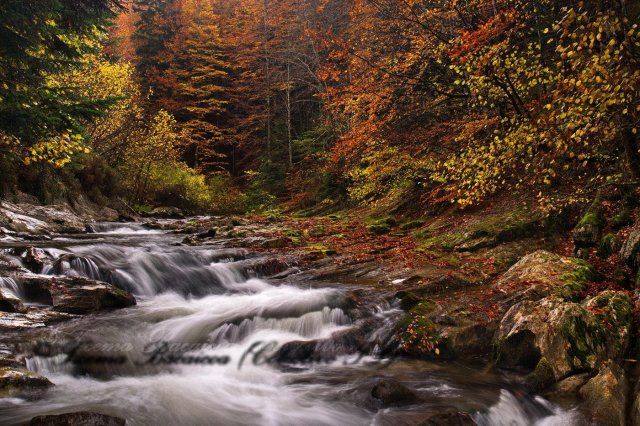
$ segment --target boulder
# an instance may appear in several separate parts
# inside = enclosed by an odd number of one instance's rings
[[[114,309],[128,307],[136,304],[135,298],[131,294],[112,285],[103,282],[91,280],[80,277],[70,277],[62,280],[62,285],[60,285],[60,280],[56,278],[52,279],[52,283],[49,287],[52,295],[54,309],[58,311],[73,314],[85,314],[107,309]]]
[[[598,244],[600,232],[600,227],[596,224],[590,223],[585,224],[577,227],[573,230],[573,239],[575,247],[578,248],[594,247]]]
[[[546,385],[575,373],[594,370],[603,362],[609,359],[621,359],[629,346],[631,322],[631,301],[627,293],[608,290],[582,304],[566,302],[554,295],[537,302],[526,300],[514,305],[503,318],[500,324],[495,343],[498,366],[505,368],[543,369],[546,377],[540,384]]]
[[[590,413],[593,419],[598,425],[607,426],[625,426],[625,417],[626,403],[629,385],[623,369],[614,362],[607,362],[602,365],[598,374],[587,382],[579,391],[580,395],[584,400],[584,406]]]
[[[597,275],[591,266],[585,261],[580,259],[564,257],[547,251],[539,250],[524,257],[510,268],[495,284],[495,289],[506,294],[505,306],[510,306],[522,300],[539,300],[550,295],[555,294],[566,300],[578,300],[587,282],[597,279]]]
[[[210,228],[209,230],[201,232],[197,234],[197,237],[202,239],[211,238],[215,238],[217,233],[217,228]]]
[[[0,287],[0,311],[13,313],[18,312],[24,312],[25,308],[22,303],[20,299],[12,292],[9,289]]]
[[[76,318],[77,316],[61,312],[57,312],[50,309],[38,309],[34,310],[30,310],[25,313],[12,313],[0,312],[0,331],[7,330],[12,331],[33,329],[45,327],[45,326]]]
[[[127,421],[123,418],[87,411],[68,413],[57,415],[46,415],[34,417],[30,422],[29,426],[124,426]]]
[[[371,396],[375,399],[380,402],[382,406],[397,406],[414,404],[420,401],[419,396],[414,392],[396,380],[391,378],[380,378],[371,390]]]
[[[135,305],[135,298],[129,293],[110,284],[81,277],[48,277],[32,275],[15,277],[16,282],[22,287],[28,301],[44,304],[51,305],[55,311],[73,314],[86,314],[107,309],[122,308]]]
[[[626,240],[623,244],[620,250],[620,256],[621,260],[625,262],[633,268],[637,268],[640,264],[640,228],[635,228],[630,234]]]
[[[622,244],[619,238],[614,234],[606,234],[602,239],[599,244],[597,252],[598,256],[603,258],[607,258],[611,255],[617,252],[622,248]]]
[[[17,248],[13,250],[13,254],[21,259],[22,264],[31,271],[35,273],[40,273],[48,260],[42,249],[35,248],[35,247],[28,246],[23,248]]]
[[[0,397],[5,397],[18,395],[36,392],[44,390],[54,385],[47,378],[27,370],[9,367],[0,368]]]
[[[548,391],[545,395],[547,398],[564,397],[570,395],[577,394],[581,387],[585,385],[589,379],[589,374],[587,373],[575,374],[577,375],[570,376],[554,384]]]

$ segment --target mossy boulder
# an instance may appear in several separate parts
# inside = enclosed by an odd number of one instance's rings
[[[592,419],[596,424],[604,426],[625,426],[626,422],[625,415],[627,398],[629,385],[624,371],[620,366],[613,362],[606,362],[600,369],[597,375],[589,380],[579,391],[580,396],[584,399],[584,406],[591,415]]]
[[[421,245],[424,249],[437,248],[462,252],[472,252],[480,249],[494,247],[503,243],[520,240],[535,235],[544,229],[545,218],[541,213],[524,208],[485,215],[477,215],[477,220],[473,220],[462,227],[454,227],[453,231],[446,232],[441,229],[443,224],[437,220],[426,228],[425,233],[428,237]]]
[[[539,367],[540,360],[545,359],[545,382],[549,382],[549,370],[553,373],[553,381],[584,371],[593,371],[603,362],[609,359],[620,360],[629,346],[631,323],[631,300],[625,292],[606,291],[583,303],[566,302],[557,296],[550,296],[537,302],[525,300],[513,306],[502,319],[495,341],[497,365],[506,368],[522,368],[534,370]]]
[[[538,300],[550,295],[556,295],[565,300],[577,300],[588,282],[598,280],[598,275],[586,261],[580,259],[564,257],[547,251],[539,250],[524,257],[510,268],[507,272],[502,275],[495,285],[496,289],[507,294],[507,304],[513,304],[523,299]]]
[[[599,244],[597,254],[603,258],[607,258],[621,249],[622,244],[619,238],[614,234],[606,234],[601,240]]]
[[[0,397],[4,397],[13,396],[37,392],[45,390],[54,385],[47,378],[27,370],[15,368],[6,367],[4,368],[0,368]]]
[[[620,250],[620,254],[621,260],[627,263],[631,267],[635,270],[640,266],[640,228],[636,228],[631,232],[626,240],[623,244]]]

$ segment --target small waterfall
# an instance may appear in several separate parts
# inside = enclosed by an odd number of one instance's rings
[[[9,293],[14,297],[21,300],[24,296],[22,291],[20,287],[13,278],[6,277],[0,277],[0,288]]]
[[[121,235],[134,234],[160,234],[161,231],[149,229],[140,224],[132,223],[106,222],[100,222],[88,225],[89,229],[94,233],[105,234],[117,234]]]
[[[550,426],[579,425],[586,424],[580,414],[575,411],[566,411],[552,404],[548,401],[540,397],[532,397],[525,393],[517,394],[503,389],[500,393],[499,401],[485,412],[475,414],[472,419],[480,426]]]
[[[209,338],[211,342],[216,344],[225,343],[235,343],[241,341],[258,330],[278,330],[299,335],[305,338],[316,338],[325,337],[328,326],[342,326],[351,324],[350,318],[339,308],[333,308],[325,307],[320,311],[310,312],[299,317],[295,318],[281,318],[283,319],[258,317],[251,319],[245,319],[239,325],[227,323],[219,327],[209,334]]]
[[[104,244],[100,246],[80,246],[61,256],[53,264],[44,268],[44,274],[57,275],[81,276],[97,280],[106,281],[137,295],[150,296],[169,291],[181,294],[200,297],[209,294],[219,294],[230,291],[251,291],[252,282],[248,282],[250,266],[234,262],[220,262],[244,257],[245,251],[215,250],[194,250],[153,246],[143,247],[129,247]]]

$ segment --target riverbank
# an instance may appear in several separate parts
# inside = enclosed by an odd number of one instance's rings
[[[319,218],[267,217],[162,219],[146,218],[131,229],[139,233],[161,231],[173,236],[169,247],[243,250],[256,256],[247,268],[278,285],[306,282],[319,282],[358,288],[349,292],[344,308],[351,307],[350,316],[356,318],[377,303],[396,303],[404,311],[386,336],[367,349],[384,355],[439,362],[461,362],[467,365],[497,367],[500,371],[513,372],[513,380],[532,394],[541,394],[564,407],[579,407],[598,424],[634,424],[639,403],[635,354],[636,331],[634,319],[637,293],[612,284],[584,260],[564,256],[572,243],[560,224],[526,210],[497,208],[466,215],[442,215],[430,221],[397,221],[392,218],[363,220],[353,213]],[[37,235],[57,238],[52,231],[29,234],[7,234],[13,252],[3,251],[8,258],[1,276],[10,277],[22,289],[38,287],[40,294],[49,294],[50,302],[20,307],[13,303],[13,313],[3,312],[3,335],[22,332],[6,319],[10,316],[42,316],[42,312],[56,313],[51,325],[113,307],[88,297],[99,285],[101,297],[123,290],[108,283],[80,283],[75,279],[30,278],[31,274],[42,272],[44,264],[58,269],[56,274],[65,274],[64,261],[70,265],[76,257],[46,258],[47,254],[38,251]],[[323,357],[338,347],[346,354],[360,350],[375,328],[367,319],[353,333],[327,340],[311,340],[301,345],[292,343],[279,355],[288,362],[302,362],[305,358]],[[5,358],[4,364],[25,374],[21,360]],[[96,232],[113,231],[119,225],[95,226],[87,228]],[[68,307],[79,304],[94,310],[69,312]],[[83,217],[73,232],[87,229]],[[185,288],[186,293],[193,293],[197,288]]]

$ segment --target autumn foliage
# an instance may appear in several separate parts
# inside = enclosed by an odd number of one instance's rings
[[[138,0],[123,3],[82,0],[96,8],[75,28],[60,25],[61,12],[44,0],[42,12],[33,16],[44,42],[28,46],[42,70],[34,80],[15,83],[12,76],[29,64],[11,55],[0,61],[1,107],[14,114],[25,109],[17,101],[31,97],[41,110],[46,104],[60,110],[55,126],[36,120],[40,127],[0,125],[1,150],[28,164],[49,161],[60,167],[73,161],[74,155],[102,155],[116,168],[141,202],[150,177],[177,161],[202,176],[203,182],[223,181],[250,192],[248,199],[279,199],[299,208],[338,202],[397,205],[408,202],[423,207],[453,202],[462,207],[477,204],[503,190],[531,193],[547,210],[587,200],[603,185],[627,185],[640,179],[638,136],[640,77],[639,7],[637,3],[504,0],[436,1],[414,0],[309,0],[301,2],[278,0]],[[16,23],[3,22],[0,30],[18,33],[30,22],[8,6],[2,6]],[[59,52],[46,39],[61,32],[71,34],[69,45],[77,53]],[[49,96],[59,100],[59,105],[37,100]],[[110,26],[90,24],[115,17]],[[163,138],[153,136],[162,122]],[[45,56],[55,55],[47,69]],[[141,166],[156,157],[155,166]],[[2,50],[14,54],[9,43]]]

